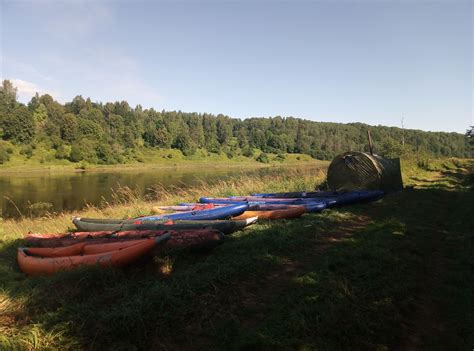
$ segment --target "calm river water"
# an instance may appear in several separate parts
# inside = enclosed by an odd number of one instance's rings
[[[151,192],[151,187],[160,184],[165,187],[169,187],[179,185],[184,187],[193,185],[203,181],[210,183],[223,179],[227,179],[245,174],[253,175],[257,174],[280,173],[291,169],[286,167],[279,167],[242,169],[234,168],[221,168],[209,170],[199,169],[158,169],[115,171],[95,173],[91,172],[59,174],[38,173],[32,174],[21,173],[0,175],[0,215],[4,218],[19,218],[21,213],[25,215],[31,215],[31,208],[36,208],[33,212],[45,207],[52,212],[65,210],[70,211],[82,209],[86,204],[98,205],[105,200],[111,200],[114,192],[117,188],[126,186],[143,195]],[[305,166],[305,169],[313,167]]]

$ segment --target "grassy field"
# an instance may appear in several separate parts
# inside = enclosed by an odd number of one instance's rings
[[[182,168],[197,167],[216,168],[223,167],[227,168],[232,167],[266,167],[274,165],[298,165],[319,163],[328,165],[328,161],[320,161],[313,159],[310,155],[302,154],[284,154],[284,160],[279,158],[274,154],[268,154],[269,163],[258,162],[255,158],[262,152],[258,149],[254,149],[255,157],[246,157],[241,155],[230,158],[223,154],[210,153],[204,150],[197,150],[195,154],[188,156],[184,156],[180,150],[172,149],[155,149],[143,148],[140,152],[139,161],[136,159],[125,160],[125,163],[112,165],[106,165],[90,164],[82,162],[74,163],[67,160],[59,160],[54,157],[54,150],[43,150],[28,158],[20,153],[20,148],[12,145],[13,151],[9,161],[3,164],[0,163],[0,174],[24,173],[39,172],[51,172],[58,173],[62,172],[89,171],[97,172],[106,171],[133,171],[137,169],[164,168]]]
[[[204,253],[186,250],[166,252],[122,270],[90,269],[61,274],[47,278],[27,278],[19,271],[15,258],[23,234],[28,231],[56,232],[66,230],[70,225],[70,213],[51,218],[4,221],[0,226],[0,307],[0,349],[39,350],[62,349],[133,350],[149,349],[168,350],[285,350],[289,349],[306,350],[468,350],[474,346],[472,229],[474,224],[473,162],[458,160],[403,162],[405,184],[414,187],[375,202],[326,211],[291,221],[262,222],[227,238],[224,244]],[[324,174],[290,173],[266,179],[241,179],[220,183],[210,189],[207,185],[176,194],[156,188],[156,202],[173,203],[179,198],[191,199],[202,193],[219,196],[250,192],[313,189],[324,180]],[[124,217],[149,213],[151,205],[124,188],[111,205],[100,209],[90,207],[80,215]]]

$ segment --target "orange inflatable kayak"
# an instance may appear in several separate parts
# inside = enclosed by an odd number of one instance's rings
[[[80,266],[95,265],[120,267],[129,264],[148,253],[158,244],[166,242],[170,238],[171,234],[166,234],[159,237],[144,239],[121,242],[101,244],[95,244],[79,243],[68,247],[50,248],[19,248],[17,256],[19,266],[22,271],[29,275],[53,274],[62,270],[69,270]]]
[[[272,220],[281,219],[287,219],[296,218],[300,216],[306,212],[304,206],[296,206],[285,209],[268,210],[250,211],[246,211],[242,214],[236,217],[232,218],[238,220],[254,217],[258,217],[260,219],[268,219]]]

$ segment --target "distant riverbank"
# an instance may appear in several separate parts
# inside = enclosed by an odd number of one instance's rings
[[[175,151],[168,154],[165,158],[160,151],[158,155],[148,155],[140,162],[136,161],[120,164],[105,165],[84,163],[75,163],[63,160],[54,160],[42,163],[34,159],[24,159],[18,158],[0,166],[0,176],[3,175],[27,173],[63,173],[86,172],[103,172],[149,170],[154,169],[160,170],[173,169],[181,169],[200,168],[213,169],[232,168],[236,167],[241,168],[257,168],[281,166],[306,166],[304,165],[327,167],[330,161],[315,160],[311,156],[303,154],[285,154],[283,159],[277,157],[277,155],[268,154],[268,163],[260,162],[252,158],[241,156],[230,159],[222,155],[211,154],[210,156],[204,157],[202,155],[194,157],[185,157],[181,154]]]

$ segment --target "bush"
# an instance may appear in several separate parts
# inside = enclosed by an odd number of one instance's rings
[[[97,164],[99,160],[98,160],[95,148],[95,143],[92,141],[83,139],[73,145],[70,154],[70,161],[75,162],[85,161],[92,164]]]
[[[26,145],[22,147],[20,151],[20,154],[26,156],[29,160],[32,157],[33,153],[33,147],[30,145]]]
[[[97,146],[96,150],[96,154],[99,159],[99,163],[108,164],[115,164],[119,162],[121,158],[119,154],[113,152],[113,151],[110,145],[105,143],[99,143]]]
[[[249,147],[246,147],[243,151],[243,156],[249,157],[253,157],[254,155],[254,153],[253,148]]]
[[[284,162],[286,158],[284,154],[280,153],[275,157],[275,159],[273,160],[280,162]]]
[[[9,161],[10,159],[10,154],[12,153],[12,149],[10,153],[9,151],[10,147],[6,146],[5,143],[1,143],[0,141],[0,164],[3,164]]]
[[[263,163],[269,163],[270,161],[267,154],[265,153],[261,153],[256,159],[256,161]]]
[[[177,137],[172,147],[181,150],[184,156],[188,156],[193,155],[196,151],[196,146],[188,135],[184,133],[180,133]]]
[[[55,156],[58,159],[69,159],[71,154],[72,147],[69,145],[63,144],[59,146],[56,151]]]
[[[87,162],[83,161],[81,161],[76,167],[75,165],[75,169],[84,170],[86,170],[89,166]]]

